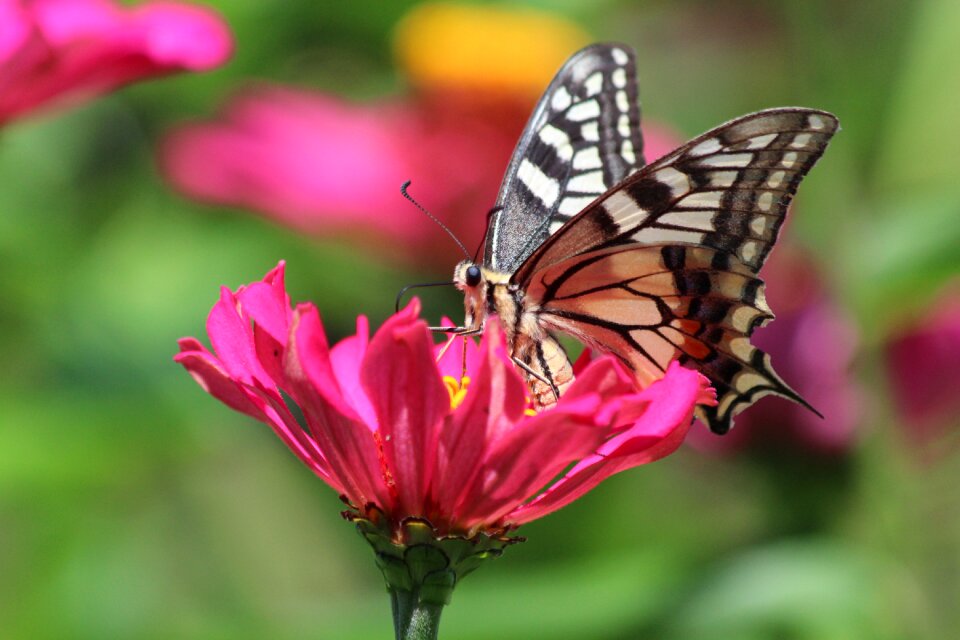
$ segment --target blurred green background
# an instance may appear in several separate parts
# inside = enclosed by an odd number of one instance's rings
[[[342,503],[291,455],[269,430],[211,400],[171,359],[179,336],[205,336],[203,323],[220,287],[254,281],[285,257],[292,298],[317,302],[332,338],[346,335],[360,312],[378,323],[392,312],[394,295],[402,284],[447,277],[446,270],[399,261],[335,237],[311,238],[235,208],[202,206],[177,195],[159,176],[155,154],[163,134],[180,121],[210,117],[231,93],[254,78],[364,100],[408,91],[390,48],[395,26],[414,2],[208,1],[225,16],[236,38],[236,56],[219,71],[143,83],[72,109],[12,124],[0,135],[0,635],[7,638],[390,638],[389,603],[369,548],[338,515]],[[960,457],[948,442],[921,456],[891,404],[884,345],[910,318],[919,318],[960,271],[960,117],[960,4],[950,0],[648,2],[540,0],[529,5],[579,24],[594,40],[619,40],[636,47],[644,116],[689,137],[732,117],[768,106],[800,104],[836,112],[844,128],[802,188],[788,240],[812,253],[836,302],[852,318],[861,339],[852,374],[865,389],[858,435],[843,451],[825,457],[800,451],[769,457],[748,449],[719,454],[688,446],[664,461],[614,478],[561,512],[522,528],[527,540],[462,583],[444,615],[440,633],[449,638],[841,639],[956,638],[960,625]],[[428,314],[458,316],[462,307],[455,293],[428,293]]]

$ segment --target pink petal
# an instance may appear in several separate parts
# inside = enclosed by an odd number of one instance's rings
[[[272,382],[259,361],[254,343],[253,331],[249,320],[241,315],[235,295],[224,286],[221,290],[221,299],[215,304],[208,317],[207,324],[207,331],[217,356],[230,376],[245,384],[252,385],[254,380],[259,380],[264,386],[269,386]]]
[[[359,221],[375,222],[380,233],[396,239],[411,239],[410,230],[426,224],[416,218],[416,210],[399,196],[399,186],[414,175],[408,161],[409,153],[398,137],[409,117],[404,109],[391,105],[365,107],[348,105],[330,97],[261,86],[235,98],[219,122],[184,126],[166,139],[160,159],[166,175],[178,189],[199,200],[251,207],[264,212],[297,229],[314,232],[320,229],[342,229]]]
[[[22,49],[29,40],[33,29],[27,9],[19,2],[12,2],[8,0],[0,3],[0,25],[4,25],[0,32],[0,65],[6,65],[10,63],[18,51]]]
[[[225,22],[209,8],[172,2],[153,2],[137,7],[132,21],[143,33],[145,54],[159,67],[180,68],[196,71],[210,69],[225,63],[232,52],[233,47],[232,38]]]
[[[345,399],[353,409],[371,429],[375,429],[377,424],[376,414],[372,405],[363,388],[360,377],[361,365],[366,352],[369,340],[369,324],[366,316],[357,316],[357,333],[341,341],[332,348],[330,355],[333,371]]]
[[[181,352],[174,357],[175,361],[183,365],[203,390],[235,410],[262,421],[266,419],[263,407],[263,403],[252,398],[241,385],[234,381],[220,365],[218,361],[193,338],[180,340]]]
[[[281,439],[308,467],[341,492],[341,486],[329,476],[329,471],[324,456],[306,436],[277,393],[267,389],[258,389],[242,383],[230,377],[217,360],[195,339],[188,338],[180,341],[181,352],[174,359],[185,367],[203,389],[232,408],[268,424]]]
[[[301,407],[316,445],[323,453],[329,466],[331,476],[343,487],[343,491],[356,505],[361,506],[371,501],[388,510],[392,503],[391,494],[386,484],[377,453],[378,447],[372,430],[360,420],[341,394],[332,371],[328,346],[318,312],[312,305],[300,305],[295,312],[291,327],[290,344],[283,366],[287,375],[287,390]]]
[[[473,376],[464,403],[451,414],[441,432],[436,454],[435,472],[431,485],[431,502],[439,513],[449,514],[450,519],[458,519],[455,509],[462,501],[471,481],[482,469],[481,465],[494,434],[506,432],[518,421],[524,419],[526,386],[513,364],[503,357],[503,334],[494,322],[486,328],[478,353],[479,364],[472,370]]]
[[[595,395],[579,398],[520,422],[493,443],[483,463],[481,473],[476,475],[464,494],[463,502],[458,509],[459,520],[467,527],[496,522],[546,484],[572,462],[597,449],[609,431],[597,426],[592,418],[600,405],[600,398]]]
[[[401,513],[414,515],[423,513],[427,490],[433,470],[432,466],[439,428],[450,409],[449,397],[434,361],[432,340],[424,322],[418,319],[419,303],[415,298],[404,310],[390,318],[373,337],[363,361],[361,379],[378,417],[379,431],[387,464],[396,482]]]
[[[590,360],[586,365],[579,364],[580,369],[575,380],[566,393],[563,398],[575,398],[589,394],[598,394],[606,398],[613,398],[622,395],[636,393],[638,389],[635,381],[617,361],[613,356],[604,355],[594,360]]]
[[[284,278],[285,263],[282,261],[266,275],[262,282],[253,283],[238,291],[237,298],[243,312],[280,344],[285,344],[288,336],[291,319],[290,301],[285,289]]]
[[[304,431],[283,398],[274,390],[266,390],[258,387],[256,395],[266,401],[267,406],[265,410],[267,418],[266,422],[276,434],[301,461],[316,474],[324,480],[340,493],[347,492],[338,478],[332,475],[326,454],[318,446],[317,442]]]
[[[202,70],[221,64],[229,55],[232,45],[227,27],[216,14],[205,8],[170,2],[154,2],[131,8],[103,0],[32,0],[13,13],[8,6],[0,14],[7,33],[0,38],[0,122],[4,122],[55,100],[77,99],[102,93],[139,79],[185,70]]]
[[[893,400],[909,430],[906,434],[912,444],[928,445],[940,441],[958,421],[960,414],[960,327],[960,288],[955,284],[953,289],[946,290],[930,309],[925,310],[924,316],[892,337],[886,348],[888,375],[892,384]]]
[[[278,87],[261,87],[248,90],[229,101],[218,120],[185,125],[169,136],[161,149],[160,163],[167,179],[180,191],[202,201],[249,208],[296,230],[319,234],[355,232],[355,236],[383,251],[429,260],[452,267],[460,253],[436,225],[398,194],[401,183],[412,179],[411,193],[462,238],[480,238],[486,212],[496,197],[497,188],[518,132],[505,133],[502,118],[466,121],[454,104],[433,112],[417,101],[400,99],[372,104],[352,104],[331,96]]]
[[[596,454],[583,459],[560,480],[535,500],[510,514],[507,519],[510,523],[520,524],[539,518],[568,504],[586,493],[608,477],[626,469],[652,462],[673,452],[682,442],[689,428],[695,403],[702,395],[703,379],[697,372],[685,369],[676,363],[672,363],[665,376],[636,396],[631,407],[624,407],[626,411],[643,409],[633,426],[600,447]]]
[[[283,278],[284,263],[282,261],[266,275],[263,281],[254,283],[239,289],[236,295],[237,302],[243,317],[249,317],[253,322],[253,334],[255,349],[259,363],[270,378],[276,382],[282,379],[282,360],[288,337],[291,318],[290,302],[285,290]]]

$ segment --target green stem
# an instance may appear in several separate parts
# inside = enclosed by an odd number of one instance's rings
[[[443,608],[442,604],[425,602],[420,599],[419,593],[396,589],[390,589],[391,605],[393,614],[395,635],[397,640],[437,640],[440,618]]]

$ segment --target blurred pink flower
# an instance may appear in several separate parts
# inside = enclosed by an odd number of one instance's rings
[[[353,232],[361,240],[396,256],[415,257],[445,267],[461,256],[436,225],[400,196],[399,186],[412,179],[411,193],[469,246],[483,236],[487,212],[494,203],[502,176],[531,106],[503,101],[478,109],[467,99],[450,94],[415,100],[398,99],[369,105],[351,104],[327,95],[280,87],[258,87],[233,98],[217,121],[184,125],[168,137],[160,154],[164,174],[179,191],[202,201],[253,209],[293,229],[313,234]],[[653,158],[670,150],[656,127],[646,130],[648,152]]]
[[[219,121],[186,125],[168,137],[160,155],[165,175],[179,190],[202,201],[252,208],[291,228],[308,233],[355,232],[359,238],[395,255],[411,254],[448,263],[458,250],[433,223],[400,196],[399,187],[410,178],[410,192],[466,241],[481,238],[486,211],[495,200],[497,185],[522,123],[522,117],[508,117],[498,122],[451,110],[433,109],[428,104],[397,100],[367,105],[351,104],[327,95],[277,87],[259,87],[247,91],[228,103]]]
[[[766,285],[766,297],[777,318],[767,326],[758,330],[751,341],[771,356],[774,366],[783,379],[824,416],[823,420],[802,406],[778,397],[764,397],[737,418],[736,427],[721,438],[698,428],[691,435],[691,443],[702,448],[724,452],[750,447],[804,448],[810,453],[833,455],[845,453],[855,442],[862,415],[862,391],[850,371],[858,343],[857,330],[826,292],[811,260],[797,248],[785,244],[776,248],[762,273]]]
[[[229,31],[222,19],[209,9],[176,2],[153,1],[136,7],[126,7],[113,0],[0,0],[0,125],[55,103],[75,102],[106,92],[137,80],[186,70],[197,71],[215,67],[228,59],[232,46]]]
[[[911,440],[927,446],[939,443],[951,427],[960,426],[960,288],[948,292],[929,310],[927,315],[894,335],[886,345],[886,362],[894,403],[910,432]]]
[[[642,390],[611,356],[588,363],[556,407],[531,416],[526,398],[526,386],[507,356],[499,326],[490,322],[479,347],[468,341],[467,378],[461,379],[460,348],[452,349],[437,362],[438,351],[424,322],[419,319],[417,301],[390,319],[369,339],[366,318],[359,317],[357,334],[329,347],[317,309],[311,303],[290,308],[282,263],[259,281],[232,292],[225,287],[206,324],[215,355],[193,338],[182,339],[176,358],[207,392],[234,409],[268,424],[310,469],[358,509],[381,511],[396,530],[413,517],[428,519],[437,535],[473,535],[519,525],[543,516],[580,497],[610,475],[666,456],[680,445],[688,429],[695,403],[711,401],[703,376],[674,364],[663,378]],[[299,425],[285,394],[301,409],[306,426]]]

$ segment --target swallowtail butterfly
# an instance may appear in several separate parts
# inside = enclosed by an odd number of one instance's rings
[[[790,202],[800,182],[821,155],[839,123],[831,113],[805,108],[773,108],[734,119],[696,138],[653,163],[644,164],[633,50],[621,44],[594,44],[573,55],[558,72],[534,110],[514,152],[489,221],[482,262],[462,261],[455,269],[454,283],[465,293],[466,324],[455,333],[479,332],[489,314],[499,315],[514,363],[524,372],[537,406],[553,405],[574,379],[571,364],[553,332],[569,333],[587,345],[616,356],[645,384],[660,377],[674,358],[701,371],[717,390],[718,405],[698,407],[698,415],[715,433],[726,433],[735,414],[766,394],[777,394],[812,408],[773,371],[769,357],[749,342],[751,333],[774,317],[764,298],[764,285],[757,275],[774,244]]]

